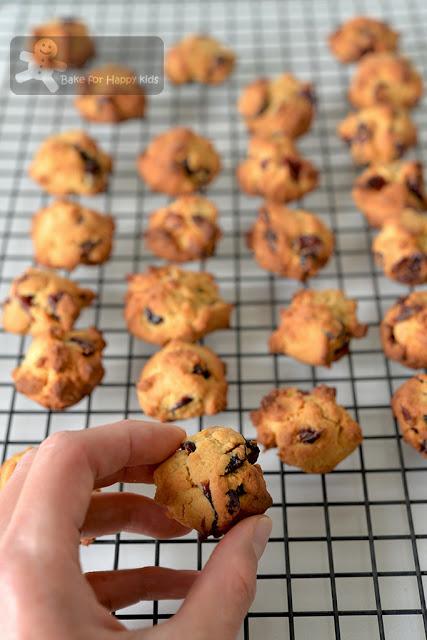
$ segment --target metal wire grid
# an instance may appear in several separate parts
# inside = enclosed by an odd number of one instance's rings
[[[404,34],[402,49],[425,71],[426,63],[427,6],[420,0],[405,2],[246,1],[116,2],[93,0],[79,3],[24,2],[2,6],[2,61],[7,61],[9,37],[25,34],[30,26],[56,14],[82,15],[97,35],[158,33],[168,45],[190,31],[207,31],[230,43],[239,55],[239,67],[229,82],[213,89],[197,87],[167,88],[162,95],[151,98],[148,119],[115,127],[83,124],[117,160],[110,192],[85,201],[116,216],[118,227],[114,257],[102,268],[79,268],[72,277],[98,291],[97,303],[82,317],[81,326],[95,323],[103,330],[108,344],[105,357],[106,379],[90,397],[64,413],[46,412],[15,392],[9,374],[25,352],[28,340],[0,333],[0,433],[3,458],[64,428],[78,429],[125,417],[140,417],[133,387],[139,371],[154,349],[126,334],[122,318],[124,275],[156,262],[143,248],[140,237],[148,213],[165,202],[165,197],[151,194],[136,177],[134,159],[152,136],[177,123],[189,125],[213,139],[222,156],[225,170],[207,193],[219,206],[224,234],[217,256],[195,266],[215,273],[225,297],[236,304],[232,330],[214,333],[205,340],[227,363],[230,386],[228,410],[222,415],[185,422],[189,433],[214,423],[238,427],[245,435],[255,435],[247,414],[272,387],[286,384],[309,388],[320,381],[337,387],[339,399],[361,423],[366,437],[361,448],[329,476],[309,476],[280,464],[274,451],[262,454],[261,460],[274,501],[271,513],[274,525],[271,539],[259,569],[258,594],[240,634],[245,638],[332,639],[425,639],[427,623],[424,587],[427,571],[426,463],[401,441],[389,407],[390,394],[412,372],[384,359],[378,337],[378,324],[385,310],[405,289],[386,280],[373,264],[369,248],[373,234],[351,204],[350,187],[356,173],[334,130],[347,109],[345,93],[350,73],[333,61],[325,46],[326,36],[341,19],[361,13],[386,17]],[[234,106],[241,86],[258,74],[274,75],[286,68],[316,83],[320,101],[315,127],[301,142],[301,149],[321,170],[322,186],[302,204],[320,215],[336,232],[337,247],[333,261],[309,285],[318,288],[336,285],[358,299],[362,318],[371,325],[367,338],[352,343],[351,354],[328,370],[308,367],[267,353],[266,339],[277,321],[279,308],[288,303],[297,286],[261,271],[248,253],[243,237],[260,203],[239,193],[233,178],[234,168],[244,154],[247,138]],[[29,97],[9,95],[7,63],[3,70],[0,115],[2,154],[0,158],[0,292],[3,299],[12,279],[33,260],[28,231],[31,214],[50,200],[26,177],[26,166],[43,137],[56,131],[82,126],[69,97]],[[179,540],[161,542],[130,534],[103,537],[81,553],[86,569],[119,568],[151,563],[184,568],[201,568],[214,547],[214,541],[199,543],[193,534]],[[142,603],[117,613],[129,626],[152,625],[174,613],[179,603]],[[427,122],[421,109],[414,115],[421,135],[417,155],[422,159],[426,149]],[[151,488],[135,488],[151,495]]]

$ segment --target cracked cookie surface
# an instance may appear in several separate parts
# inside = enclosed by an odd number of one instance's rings
[[[319,385],[309,392],[292,387],[275,389],[263,398],[260,408],[250,414],[258,433],[258,440],[267,448],[278,447],[278,454],[281,460],[289,465],[298,467],[308,473],[326,473],[332,471],[341,461],[352,453],[362,442],[362,433],[359,426],[342,406],[338,405],[335,399],[336,393],[335,389],[324,385]]]
[[[348,353],[351,339],[365,337],[367,330],[367,325],[359,323],[356,312],[357,308],[357,302],[348,298],[339,290],[330,289],[324,290],[315,290],[305,289],[297,292],[293,297],[290,305],[281,311],[280,325],[272,334],[269,341],[270,352],[287,355],[312,366],[328,366]]]
[[[427,368],[427,291],[414,291],[407,296],[398,300],[392,307],[388,309],[381,323],[380,330],[381,340],[385,354],[390,358],[410,368]]]
[[[424,457],[427,458],[427,375],[421,374],[408,380],[400,386],[394,394],[392,400],[392,408],[404,440]]]
[[[256,462],[260,452],[255,441],[247,440],[240,434],[230,428],[220,427],[211,427],[200,432],[183,442],[180,450],[160,465],[154,472],[154,481],[156,485],[155,501],[167,507],[170,516],[185,526],[197,530],[203,539],[209,536],[219,537],[227,532],[234,524],[248,516],[264,513],[272,504],[272,499],[267,490],[261,468]]]
[[[165,58],[165,72],[170,81],[176,84],[182,84],[196,82],[203,84],[214,85],[220,84],[232,73],[235,63],[235,56],[231,49],[223,45],[212,36],[196,34],[185,37],[168,51]]]
[[[350,19],[341,25],[330,35],[328,40],[330,49],[333,54],[340,62],[345,63],[356,62],[366,55],[375,52],[396,51],[398,44],[398,33],[393,30],[387,23],[365,16],[359,16]]]

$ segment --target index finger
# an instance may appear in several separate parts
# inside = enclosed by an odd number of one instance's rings
[[[70,541],[78,545],[80,533],[95,484],[102,478],[113,476],[123,469],[159,463],[173,453],[185,437],[185,431],[175,426],[130,420],[80,431],[60,432],[50,437],[40,445],[19,497],[8,531],[16,541],[21,537],[34,536],[48,548],[56,537],[63,545]]]

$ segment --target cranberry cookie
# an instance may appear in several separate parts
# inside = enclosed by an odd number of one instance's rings
[[[340,62],[345,63],[349,63],[357,61],[367,54],[377,52],[396,51],[398,44],[398,33],[392,30],[390,26],[384,22],[368,17],[362,16],[358,16],[347,21],[343,24],[333,33],[329,37],[329,46],[331,51]]]
[[[286,135],[295,138],[307,132],[311,125],[315,111],[315,97],[312,85],[307,82],[301,82],[291,74],[287,73],[279,76],[273,80],[266,78],[260,78],[251,83],[243,90],[238,103],[238,110],[243,117],[250,132],[262,137],[269,137],[277,135]]]
[[[343,407],[336,403],[336,389],[323,385],[319,385],[309,392],[292,387],[275,389],[262,399],[260,409],[251,413],[251,418],[258,432],[258,439],[267,449],[278,446],[280,459],[286,464],[298,467],[308,473],[327,473],[331,471],[360,445],[363,439],[360,427]]]
[[[13,333],[37,335],[46,331],[53,327],[69,330],[72,328],[82,309],[90,305],[96,295],[92,290],[80,287],[69,279],[58,276],[55,272],[33,268],[29,268],[21,275],[13,280],[7,299],[3,302],[3,326],[5,330]]]
[[[303,158],[296,149],[291,138],[284,136],[280,136],[269,140],[254,136],[249,143],[248,156],[237,170],[237,177],[242,190],[251,195],[258,195],[275,202],[287,202],[298,199],[315,188],[318,183],[318,172],[311,162]]]
[[[320,291],[316,290],[305,289],[297,292],[293,297],[289,307],[281,311],[281,320],[279,328],[272,333],[269,342],[270,351],[274,353],[281,353],[313,366],[328,366],[348,353],[351,339],[364,337],[367,332],[367,326],[358,322],[357,315],[357,302],[348,298],[339,290],[329,289]]]
[[[151,343],[164,344],[173,339],[179,339],[191,342],[214,330],[228,328],[233,305],[226,302],[220,297],[217,285],[212,275],[206,272],[191,272],[183,270],[174,265],[162,267],[150,267],[145,273],[135,274],[128,277],[128,290],[125,302],[125,317],[129,331],[137,337]]]
[[[260,209],[258,218],[247,236],[248,247],[254,252],[255,258],[260,266],[265,269],[281,276],[303,281],[308,278],[313,276],[329,261],[334,249],[334,235],[323,222],[313,214],[302,210],[291,210],[282,205],[275,203],[268,203]]]
[[[139,156],[138,163],[139,173],[152,190],[175,196],[189,194],[201,189],[211,182],[220,170],[221,166],[219,157],[214,147],[209,140],[186,128],[177,127],[155,137],[143,153]]]
[[[355,181],[352,192],[353,199],[357,207],[362,211],[370,225],[381,228],[386,223],[398,220],[405,208],[409,208],[419,211],[427,211],[427,194],[425,189],[422,163],[414,161],[397,161],[392,163],[375,165],[367,168]]]
[[[106,190],[109,176],[112,170],[112,160],[110,156],[101,150],[94,140],[82,131],[76,130],[50,136],[44,141],[34,157],[29,169],[29,174],[44,190],[53,195],[62,196],[73,194],[89,196]]]
[[[381,323],[380,331],[381,339],[384,351],[387,356],[405,366],[416,369],[427,367],[427,291],[415,291],[397,301],[387,312]]]
[[[69,67],[79,68],[85,65],[85,63],[95,55],[95,48],[93,39],[90,36],[86,25],[78,19],[73,17],[59,17],[34,28],[32,34],[32,44],[36,57],[44,66],[55,67],[57,63],[62,63],[64,68]],[[55,47],[46,49],[43,45],[43,40],[49,44],[54,43]]]
[[[248,516],[264,513],[272,504],[272,499],[267,490],[261,468],[256,462],[260,452],[255,441],[247,440],[240,434],[230,428],[220,427],[212,427],[198,433],[182,443],[180,450],[157,467],[154,473],[156,488],[155,501],[167,507],[169,516],[185,526],[197,530],[203,540],[209,536],[220,537],[239,521]]]
[[[235,63],[235,57],[234,53],[211,36],[203,35],[191,35],[186,37],[170,49],[166,55],[165,62],[165,72],[170,81],[176,84],[182,84],[196,82],[211,85],[221,84],[232,73]]]
[[[405,153],[407,149],[417,143],[417,134],[416,129],[408,114],[405,110],[395,108],[389,105],[369,107],[349,114],[340,124],[338,128],[338,135],[349,145],[353,159],[356,164],[385,163],[398,159]]]
[[[217,223],[218,215],[215,205],[205,197],[198,195],[188,195],[180,198],[166,206],[156,211],[150,216],[147,229],[144,235],[145,242],[152,252],[164,259],[178,263],[205,258],[213,255],[217,242],[221,236],[221,231]]]
[[[112,243],[115,224],[111,216],[102,214],[71,201],[58,200],[35,214],[32,221],[32,237],[36,259],[38,263],[48,267],[72,270],[80,264],[89,265],[101,264],[109,258],[112,248]]]
[[[421,374],[408,380],[402,385],[398,389],[394,394],[392,400],[392,406],[393,412],[398,422],[404,440],[424,457],[427,457],[427,375]]]

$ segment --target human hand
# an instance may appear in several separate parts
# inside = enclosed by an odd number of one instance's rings
[[[90,537],[125,531],[137,532],[159,538],[175,537],[186,534],[187,530],[167,517],[164,509],[147,497],[131,493],[93,493],[94,489],[120,482],[151,482],[154,467],[174,452],[185,437],[184,431],[177,427],[136,421],[125,421],[81,431],[56,433],[22,458],[0,496],[0,637],[4,640],[73,640],[78,638],[86,640],[115,639],[149,640],[153,639],[234,640],[255,593],[257,563],[266,545],[271,528],[271,520],[265,516],[254,516],[239,523],[219,543],[202,572],[180,571],[157,567],[147,567],[130,570],[97,572],[84,575],[79,564],[79,542],[81,536]],[[186,598],[178,613],[164,623],[150,629],[129,632],[110,612],[141,600]]]

